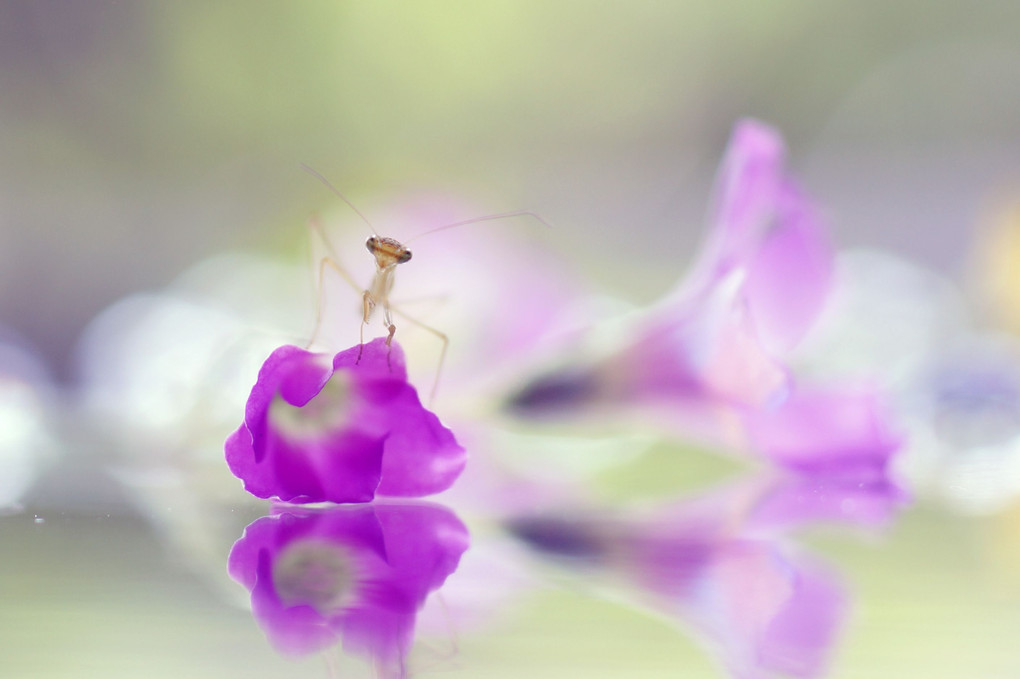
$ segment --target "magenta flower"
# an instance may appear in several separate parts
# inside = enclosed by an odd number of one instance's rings
[[[718,178],[718,198],[709,239],[692,272],[661,302],[632,323],[636,330],[615,351],[595,362],[565,367],[537,378],[511,398],[510,408],[525,415],[597,405],[680,404],[687,417],[674,408],[672,420],[683,420],[683,427],[720,409],[758,407],[780,402],[790,390],[789,372],[783,360],[811,326],[822,307],[831,280],[832,256],[825,231],[812,205],[784,170],[784,146],[777,131],[750,119],[737,125]]]
[[[414,388],[408,383],[403,352],[395,342],[389,349],[382,338],[338,353],[332,358],[291,346],[279,347],[264,363],[246,405],[244,423],[226,440],[226,462],[253,495],[291,502],[366,502],[377,495],[423,497],[447,489],[461,473],[466,460],[465,452],[448,429],[422,405]]]
[[[441,506],[423,503],[377,504],[311,510],[289,507],[251,523],[231,551],[228,562],[228,574],[251,592],[252,613],[274,647],[286,654],[297,655],[315,652],[341,642],[345,651],[372,659],[382,676],[406,676],[405,659],[412,645],[417,614],[429,593],[438,589],[455,570],[470,541],[467,530],[452,512]]]

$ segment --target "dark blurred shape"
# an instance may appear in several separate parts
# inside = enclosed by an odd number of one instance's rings
[[[1015,347],[997,347],[986,342],[984,346],[968,347],[955,351],[947,351],[929,366],[927,373],[920,376],[919,389],[929,397],[931,413],[937,433],[951,445],[961,450],[968,447],[1000,444],[1014,439],[1020,432],[1020,374]]]
[[[562,557],[595,563],[605,556],[606,546],[602,537],[598,535],[597,526],[576,520],[536,516],[513,518],[504,525],[510,533],[533,549],[547,556]]]
[[[529,382],[508,398],[506,406],[509,411],[518,415],[530,417],[539,417],[545,414],[554,414],[581,408],[595,400],[598,389],[597,375],[589,371],[573,370],[568,369],[561,372],[554,372],[539,376]]]

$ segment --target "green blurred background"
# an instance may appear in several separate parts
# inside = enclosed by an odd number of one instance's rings
[[[1017,175],[1020,94],[1019,7],[1013,2],[637,2],[313,2],[7,2],[0,3],[0,316],[41,346],[62,376],[68,375],[67,353],[81,327],[99,310],[128,291],[162,285],[191,263],[221,249],[264,247],[301,236],[309,213],[333,200],[298,164],[313,165],[354,199],[411,188],[447,189],[492,210],[536,209],[557,226],[553,238],[596,272],[648,300],[676,277],[700,234],[711,175],[734,120],[755,115],[776,125],[788,136],[795,168],[829,212],[842,243],[888,246],[946,268],[958,265],[982,202]]]
[[[353,198],[430,188],[465,196],[488,212],[531,208],[556,225],[546,239],[590,275],[639,303],[652,300],[678,278],[700,237],[711,177],[732,124],[743,116],[761,117],[785,132],[797,174],[826,209],[840,245],[882,247],[956,276],[964,276],[988,215],[1016,197],[1020,167],[1020,3],[903,1],[643,2],[512,1],[464,2],[131,2],[2,0],[0,4],[0,320],[38,348],[61,381],[73,377],[72,348],[88,320],[127,292],[163,286],[189,265],[223,249],[291,250],[304,233],[309,213],[333,200],[299,165],[313,165]],[[76,509],[57,485],[45,524],[28,515],[4,519],[0,566],[0,675],[16,677],[147,676],[296,676],[321,670],[317,661],[293,664],[273,656],[246,611],[223,604],[182,560],[167,556],[149,525],[132,518],[111,488],[109,502]],[[888,535],[863,541],[821,536],[813,544],[843,568],[860,599],[832,673],[836,677],[1020,677],[1020,509],[967,518],[923,498]],[[660,622],[561,588],[517,610],[485,637],[461,639],[459,656],[436,663],[436,671],[461,676],[722,676],[703,652]],[[638,495],[669,463],[655,458],[627,472],[627,493]]]

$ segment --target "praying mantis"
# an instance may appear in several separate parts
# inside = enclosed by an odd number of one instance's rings
[[[410,316],[394,306],[389,297],[394,286],[396,267],[412,260],[412,252],[407,246],[396,239],[379,235],[369,220],[336,188],[322,174],[303,164],[303,169],[319,180],[338,197],[368,226],[372,233],[364,245],[375,260],[376,268],[373,278],[367,288],[363,288],[340,262],[340,258],[331,243],[318,219],[314,217],[310,220],[310,226],[317,233],[327,250],[327,256],[320,259],[318,266],[319,282],[316,323],[309,345],[313,344],[319,332],[322,321],[323,306],[322,283],[327,268],[332,269],[356,291],[362,295],[362,316],[359,334],[359,345],[364,346],[364,328],[372,319],[377,309],[382,308],[384,326],[387,331],[386,346],[390,348],[396,331],[396,326],[393,320],[394,314],[436,336],[442,344],[436,373],[430,393],[429,404],[434,400],[449,345],[449,338],[445,333]],[[478,217],[442,225],[418,234],[407,242],[444,230],[475,223],[517,217],[531,217],[546,226],[551,226],[540,216],[532,211],[522,210]]]

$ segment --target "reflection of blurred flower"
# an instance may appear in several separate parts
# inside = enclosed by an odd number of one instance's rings
[[[627,599],[691,626],[736,678],[749,679],[780,673],[801,677],[815,677],[823,674],[846,609],[846,598],[835,576],[826,568],[800,554],[777,535],[774,523],[758,514],[761,493],[783,494],[783,486],[757,482],[723,488],[700,498],[637,517],[612,513],[601,518],[589,514],[524,516],[507,522],[510,531],[539,553],[568,565],[585,566],[590,575],[615,575],[608,584],[616,591],[621,580],[626,586]]]
[[[299,654],[317,651],[342,641],[344,649],[371,658],[385,676],[406,676],[405,659],[412,643],[416,617],[428,594],[439,588],[456,567],[470,540],[464,526],[449,510],[437,505],[417,503],[397,504],[377,504],[306,510],[277,505],[272,516],[264,517],[249,525],[230,553],[228,567],[231,577],[250,590],[253,614],[273,644],[284,653]]]
[[[53,454],[56,444],[49,428],[47,392],[49,384],[39,359],[18,344],[0,337],[0,512],[18,509],[18,503],[42,467]]]
[[[465,452],[435,415],[423,408],[414,388],[408,384],[403,353],[395,342],[390,348],[382,338],[341,352],[332,359],[291,346],[279,347],[265,362],[246,405],[244,423],[226,440],[226,458],[232,472],[244,481],[245,488],[256,496],[300,502],[361,502],[371,500],[377,493],[394,496],[419,496],[437,493],[449,487],[464,468]]]

